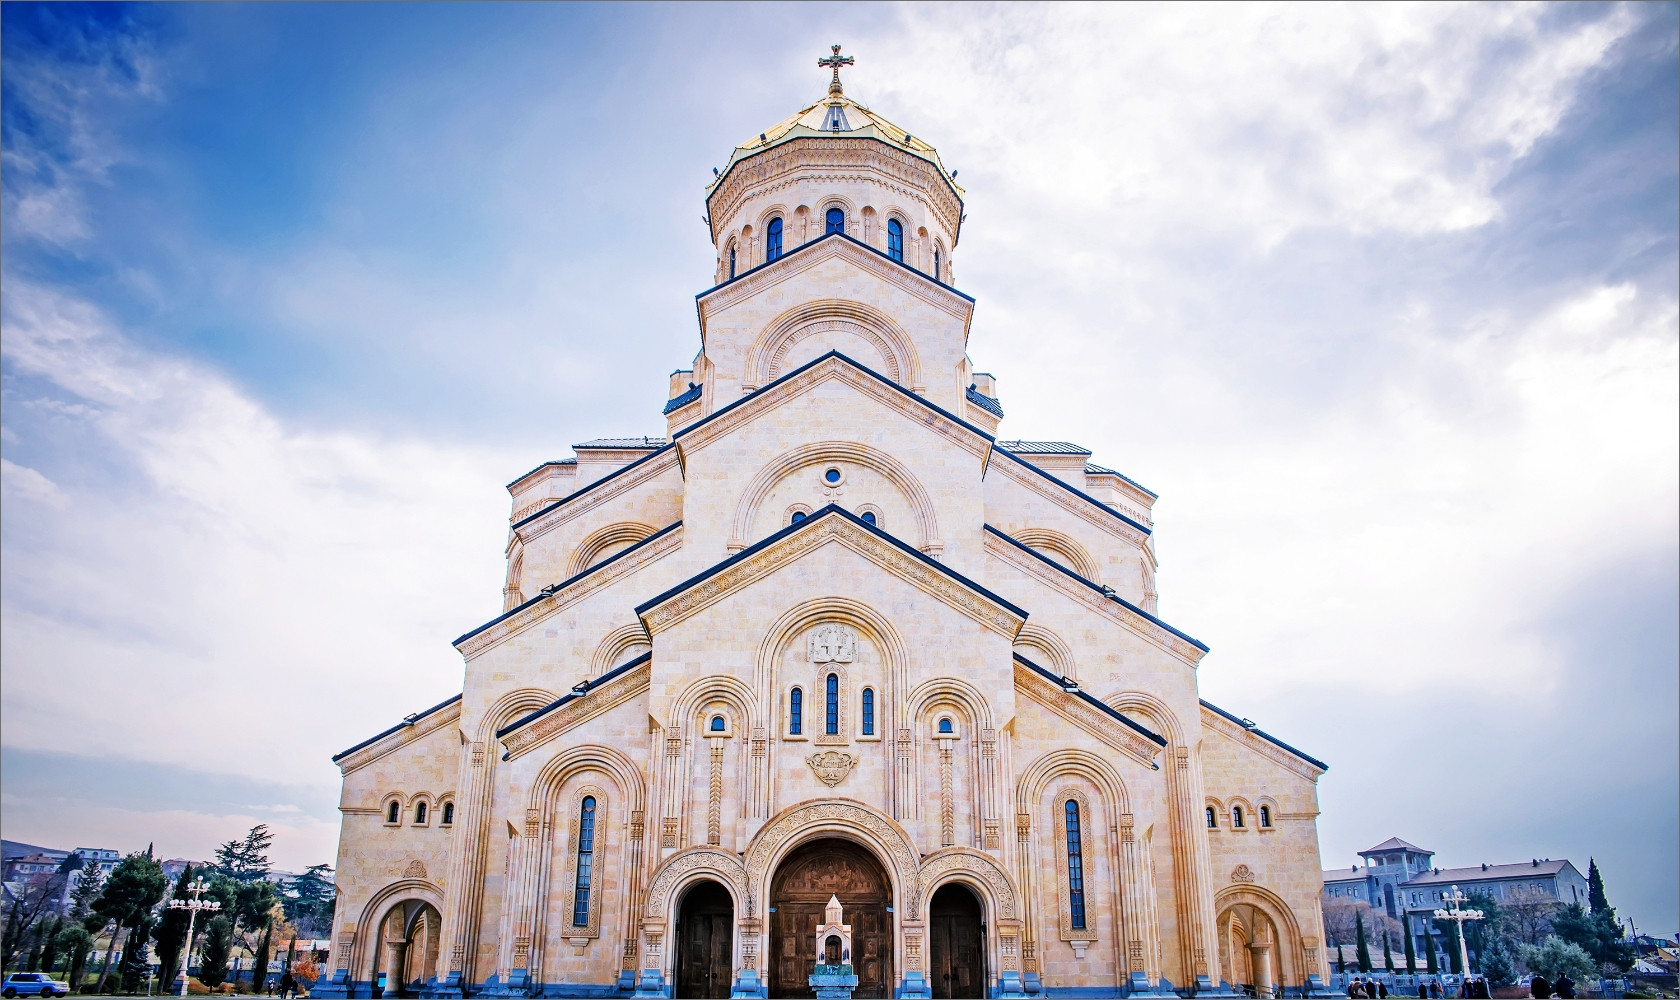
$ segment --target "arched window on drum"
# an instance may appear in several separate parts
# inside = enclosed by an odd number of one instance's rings
[[[825,235],[831,233],[844,233],[846,227],[845,212],[840,207],[830,207],[826,213],[826,222]]]
[[[902,223],[896,219],[889,219],[887,226],[887,253],[890,258],[902,263],[904,259],[904,240]]]
[[[783,220],[779,217],[772,218],[766,228],[766,262],[777,260],[783,253]]]

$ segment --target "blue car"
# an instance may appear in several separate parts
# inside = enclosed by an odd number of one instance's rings
[[[68,995],[69,989],[66,983],[52,979],[43,973],[15,973],[6,977],[0,991],[0,995],[8,1000],[20,996],[60,997]]]

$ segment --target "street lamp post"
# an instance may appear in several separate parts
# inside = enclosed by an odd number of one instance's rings
[[[176,910],[187,910],[189,914],[189,924],[183,954],[180,996],[184,997],[188,994],[187,972],[190,961],[196,915],[200,911],[214,912],[220,909],[220,902],[201,898],[209,891],[209,885],[202,877],[198,877],[186,887],[186,891],[192,898],[188,899],[174,898],[169,901],[168,908]]]
[[[1457,885],[1453,885],[1450,892],[1442,898],[1450,908],[1434,910],[1433,915],[1438,920],[1450,920],[1456,923],[1461,955],[1461,968],[1465,976],[1470,976],[1464,927],[1464,922],[1484,919],[1485,914],[1481,910],[1463,909],[1461,905],[1470,898],[1462,893]]]

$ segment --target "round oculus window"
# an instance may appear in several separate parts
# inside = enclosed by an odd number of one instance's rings
[[[838,484],[841,480],[842,476],[840,470],[836,468],[830,468],[825,471],[823,479],[830,485]]]

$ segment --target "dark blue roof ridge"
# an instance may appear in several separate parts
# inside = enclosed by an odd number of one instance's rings
[[[1049,482],[1078,497],[1109,515],[1122,521],[1147,535],[1153,533],[1151,528],[1138,522],[1078,488],[1039,468],[1030,462],[999,444],[994,443],[994,451],[1005,456]]]
[[[1087,461],[1085,470],[1088,474],[1107,475],[1114,475],[1133,487],[1146,494],[1153,499],[1160,499],[1158,494],[1121,472],[1120,471]]]
[[[1161,628],[1186,641],[1205,652],[1211,651],[1207,645],[1120,597],[1113,590],[1087,578],[1057,561],[1046,556],[990,524],[984,524],[983,529],[1006,541],[1027,554],[1056,569]]]
[[[431,707],[407,717],[401,722],[331,757],[331,761],[335,763],[344,758],[391,735],[404,729],[462,699],[462,694],[456,694]]]
[[[1024,619],[1028,617],[1028,612],[1003,597],[921,552],[837,505],[829,504],[815,511],[802,521],[784,527],[763,539],[640,604],[634,609],[638,616],[724,570],[752,556],[792,534],[813,525],[826,516],[839,516],[890,544],[906,555],[930,567]]]
[[[590,492],[600,486],[652,460],[674,447],[674,443],[668,443],[662,446],[553,502],[514,523],[511,527],[515,530],[561,506]]]
[[[703,391],[703,384],[691,383],[688,389],[667,401],[661,414],[668,414],[701,398]]]
[[[1166,739],[1083,690],[1074,679],[1058,675],[1015,652],[1013,659],[1036,672],[1062,689],[1066,693],[1077,697],[1127,726],[1162,747],[1167,745]]]
[[[1092,455],[1091,450],[1075,443],[1063,441],[1015,439],[1006,441],[1000,440],[998,445],[1018,454]]]
[[[1323,771],[1328,771],[1329,765],[1280,740],[1227,711],[1201,698],[1201,705],[1250,732],[1283,749]]]
[[[965,392],[965,398],[1001,419],[1005,415],[1000,403],[995,397],[988,396],[978,391],[977,387],[970,385]]]
[[[676,432],[672,437],[673,444],[738,407],[746,405],[767,391],[830,359],[838,359],[903,396],[936,413],[982,438],[990,445],[994,440],[994,436],[980,428],[840,352],[831,350],[746,395],[736,400]]]
[[[784,252],[776,260],[766,261],[704,290],[695,295],[698,310],[699,300],[721,289],[783,261],[811,247],[816,246],[831,238],[837,237],[864,249],[912,274],[924,279],[942,289],[957,295],[970,303],[977,301],[972,297],[907,263],[893,258],[884,252],[845,233],[839,232],[830,232]]]
[[[551,460],[545,461],[536,466],[507,483],[505,488],[510,490],[517,484],[543,469],[555,466],[576,465],[576,458],[567,458],[569,459]]]
[[[609,557],[558,583],[542,589],[534,596],[502,614],[458,637],[451,643],[456,646],[503,621],[507,620],[525,609],[545,599],[555,596],[574,583],[614,563],[680,527],[683,522],[679,520],[655,532]]]
[[[596,678],[583,680],[560,698],[515,720],[495,733],[498,740],[555,709],[584,696],[596,688],[636,667],[651,661],[652,655],[650,650],[631,659]]]
[[[631,450],[654,449],[662,447],[669,443],[668,439],[661,437],[656,438],[648,435],[640,436],[612,437],[601,437],[574,444],[572,448],[588,448],[602,450]]]

